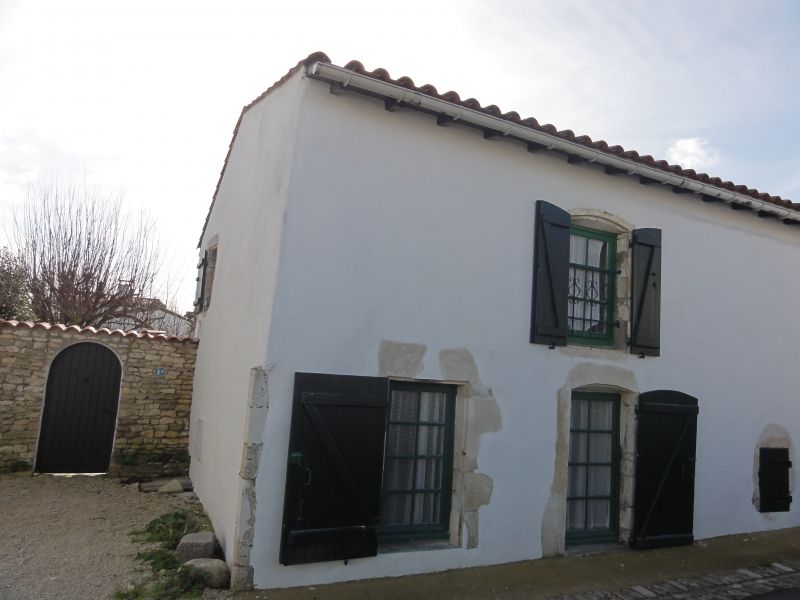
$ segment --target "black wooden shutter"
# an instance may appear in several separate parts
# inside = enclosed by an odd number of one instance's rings
[[[789,452],[787,448],[760,448],[759,463],[759,491],[760,495],[759,512],[789,512],[792,499],[789,488],[789,470],[792,464],[789,458]]]
[[[660,298],[661,276],[661,229],[634,229],[632,244],[632,293],[631,308],[632,314],[631,337],[631,353],[652,356],[660,356]]]
[[[339,560],[376,555],[380,505],[388,383],[386,378],[296,373],[289,446],[280,561],[284,565]]]
[[[568,329],[567,322],[567,305],[569,278],[570,218],[569,213],[550,203],[540,200],[536,204],[536,216],[534,242],[533,289],[531,330],[531,343],[559,346],[566,346]]]
[[[206,270],[208,262],[208,252],[207,250],[203,252],[203,257],[197,266],[198,271],[194,306],[195,308],[195,313],[198,314],[203,311],[205,299],[204,297],[206,276]]]

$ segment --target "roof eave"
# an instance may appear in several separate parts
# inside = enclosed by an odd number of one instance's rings
[[[741,209],[758,211],[759,215],[771,215],[788,222],[800,221],[800,210],[780,205],[709,183],[698,181],[677,173],[671,173],[659,168],[597,149],[499,117],[452,102],[431,96],[415,89],[410,89],[322,61],[316,61],[306,65],[308,77],[329,83],[338,90],[353,90],[394,102],[400,106],[442,116],[454,122],[460,122],[492,132],[497,135],[539,146],[548,150],[560,152],[584,162],[599,164],[616,172],[639,176],[662,184],[697,194],[707,201],[722,201]]]

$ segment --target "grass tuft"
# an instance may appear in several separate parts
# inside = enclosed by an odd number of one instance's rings
[[[183,536],[199,529],[200,524],[190,512],[183,510],[163,514],[150,522],[143,529],[134,531],[133,534],[137,541],[160,544],[163,549],[174,550]]]
[[[180,598],[190,598],[199,597],[204,589],[205,585],[202,575],[193,569],[185,566],[182,566],[175,570],[170,571],[157,580],[151,592],[153,598],[157,600],[172,600]]]
[[[114,596],[115,600],[175,600],[181,598],[195,598],[200,596],[205,586],[202,574],[191,568],[178,562],[174,550],[183,536],[189,533],[211,529],[210,522],[200,510],[182,510],[166,513],[149,522],[143,529],[133,531],[131,535],[139,543],[159,544],[157,548],[146,549],[137,553],[136,560],[142,564],[149,565],[151,573],[147,581],[133,586],[127,590],[117,591]]]
[[[161,548],[142,551],[136,554],[136,560],[142,563],[149,564],[153,573],[157,573],[162,570],[176,570],[180,565],[174,552]]]

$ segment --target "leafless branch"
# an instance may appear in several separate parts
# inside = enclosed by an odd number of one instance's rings
[[[36,318],[43,321],[99,327],[115,321],[126,320],[141,326],[147,326],[144,308],[155,296],[156,280],[162,264],[154,223],[142,213],[131,219],[122,209],[121,194],[105,195],[89,188],[51,183],[30,188],[26,202],[13,215],[13,236],[17,252],[28,273],[33,312]]]

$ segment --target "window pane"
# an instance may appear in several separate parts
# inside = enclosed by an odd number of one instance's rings
[[[385,494],[383,498],[382,507],[382,524],[386,526],[393,526],[410,524],[411,520],[412,494]]]
[[[608,529],[610,526],[610,500],[589,500],[588,502],[587,529]]]
[[[603,241],[594,239],[588,239],[588,258],[587,265],[597,268],[606,268],[607,243]]]
[[[430,455],[441,456],[443,449],[444,427],[436,426],[421,425],[419,428],[417,442],[417,454],[422,455]]]
[[[601,299],[600,290],[600,282],[598,272],[587,272],[585,276],[585,284],[583,296],[586,300],[598,301]]]
[[[585,303],[581,301],[575,301],[574,304],[574,327],[573,331],[584,331],[587,327],[585,317],[587,311]]]
[[[390,425],[389,430],[387,444],[387,454],[392,455],[413,455],[415,446],[414,444],[416,429],[414,425]]]
[[[440,489],[442,481],[442,459],[418,459],[417,464],[416,482],[415,485],[417,489]]]
[[[425,422],[445,423],[445,412],[446,394],[442,393],[426,392],[420,392],[420,413],[419,420]]]
[[[588,407],[589,401],[582,399],[572,399],[571,406],[571,415],[570,419],[571,425],[571,429],[589,429],[588,414]]]
[[[391,396],[390,421],[398,421],[413,422],[417,420],[418,392],[403,390],[393,390]]]
[[[585,282],[587,277],[587,273],[584,269],[573,268],[570,277],[570,286],[568,296],[575,298],[581,299],[585,297]],[[576,314],[576,316],[583,316],[580,314]]]
[[[612,452],[612,434],[608,433],[601,433],[597,434],[590,434],[589,447],[589,462],[598,463],[606,463],[611,462]]]
[[[585,463],[587,460],[587,438],[588,434],[584,433],[572,433],[570,436],[570,451],[569,462],[574,463]]]
[[[410,490],[412,487],[413,471],[413,459],[387,459],[385,465],[383,486],[385,490]]]
[[[581,236],[571,235],[570,238],[570,256],[569,263],[584,264],[586,259],[586,245],[587,239]]]
[[[567,528],[574,530],[581,530],[585,528],[585,500],[569,500],[567,504]]]
[[[570,264],[568,290],[568,323],[569,331],[582,337],[594,337],[601,338],[605,341],[611,341],[612,333],[609,324],[613,299],[609,297],[613,287],[614,242],[608,239],[595,239],[575,232],[570,235]]]
[[[590,409],[590,426],[592,430],[603,430],[610,431],[612,427],[612,401],[599,401],[592,401]]]
[[[384,516],[381,522],[386,536],[403,536],[419,527],[427,532],[446,537],[449,515],[441,511],[451,495],[450,483],[451,473],[444,467],[452,458],[452,448],[445,443],[452,434],[452,403],[454,399],[451,389],[445,386],[416,386],[412,384],[400,384],[397,389],[391,389],[383,480],[382,509]]]
[[[573,466],[569,466],[569,482],[568,495],[569,497],[582,496],[586,495],[586,466]]]
[[[414,524],[428,524],[440,522],[440,503],[439,494],[435,493],[426,493],[422,494],[416,494],[414,498],[414,516],[413,520]]]
[[[611,490],[611,466],[590,466],[588,473],[588,496],[610,496]]]

